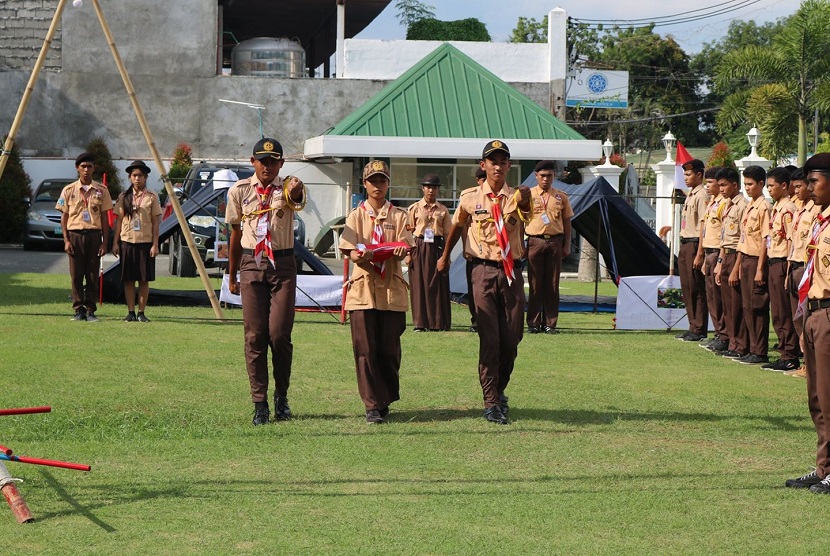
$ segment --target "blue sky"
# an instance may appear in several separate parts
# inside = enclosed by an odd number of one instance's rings
[[[423,0],[425,4],[433,6],[436,18],[442,20],[453,20],[474,17],[485,23],[493,41],[507,41],[520,16],[533,17],[540,21],[552,8],[560,7],[566,10],[571,17],[584,19],[649,18],[676,14],[712,6],[737,7],[734,11],[693,22],[655,28],[662,35],[671,34],[684,50],[690,54],[699,51],[703,44],[716,39],[726,32],[732,19],[753,20],[761,23],[792,14],[800,5],[800,0],[667,0],[660,2],[649,0],[630,0],[626,2],[609,2],[605,0],[563,0],[555,1],[529,0],[477,0],[473,2],[461,0]],[[390,4],[378,18],[357,37],[364,39],[405,39],[405,29],[397,20],[396,0],[391,0]],[[708,12],[695,12],[702,15]]]

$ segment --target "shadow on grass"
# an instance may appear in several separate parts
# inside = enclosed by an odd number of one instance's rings
[[[84,506],[69,493],[55,478],[51,473],[41,468],[40,472],[47,484],[66,502],[72,507],[72,511],[56,512],[36,517],[39,522],[53,517],[57,517],[63,515],[70,515],[75,514],[84,516],[91,522],[110,534],[116,531],[116,529],[99,518],[90,510],[88,506]]]
[[[13,294],[0,297],[0,307],[12,307],[14,306],[23,307],[27,304],[39,303],[60,302],[65,301],[69,298],[71,290],[68,277],[65,288],[35,287],[30,284],[25,280],[19,278],[14,274],[0,274],[0,289],[6,292],[13,290]],[[14,314],[28,314],[23,311]]]

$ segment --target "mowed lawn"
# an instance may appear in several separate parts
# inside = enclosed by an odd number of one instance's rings
[[[613,331],[613,315],[562,313],[560,336],[525,335],[509,389],[511,425],[499,426],[484,422],[477,373],[478,336],[467,332],[467,307],[454,306],[455,330],[445,333],[403,334],[402,400],[393,405],[390,423],[367,426],[356,389],[349,329],[327,314],[299,313],[293,336],[295,355],[290,400],[295,420],[254,428],[243,358],[241,311],[226,310],[229,322],[217,323],[210,308],[149,307],[150,324],[122,322],[124,305],[103,305],[99,323],[69,322],[68,277],[59,275],[0,274],[0,408],[52,405],[51,414],[0,417],[0,442],[22,455],[91,464],[91,473],[6,462],[37,521],[20,526],[0,503],[0,536],[9,554],[499,554],[826,554],[830,527],[823,520],[830,498],[783,488],[784,479],[806,473],[814,462],[815,433],[805,407],[805,381],[720,359],[695,345],[676,341],[673,333]],[[594,286],[565,281],[562,293],[591,294]],[[160,287],[180,287],[182,280],[159,280]],[[605,282],[600,293],[613,295],[614,286]]]

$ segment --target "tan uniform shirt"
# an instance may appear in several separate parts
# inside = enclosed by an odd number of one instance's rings
[[[748,205],[741,220],[741,234],[737,248],[739,252],[749,256],[760,256],[762,251],[766,249],[766,239],[769,235],[770,209],[769,203],[762,195],[751,201]]]
[[[722,220],[726,207],[728,203],[720,193],[708,203],[703,222],[704,229],[703,234],[703,248],[719,248],[720,246],[723,221]]]
[[[437,202],[430,206],[422,199],[410,205],[407,210],[407,216],[408,226],[413,235],[419,237],[424,237],[424,229],[431,228],[435,237],[442,237],[447,236],[452,225],[449,209],[441,203]]]
[[[689,193],[684,203],[680,234],[680,238],[699,238],[700,234],[700,226],[703,222],[706,214],[708,203],[708,198],[704,186],[701,184],[692,189]]]
[[[808,299],[826,299],[830,298],[830,226],[826,226],[820,234],[815,244],[814,265],[810,288],[808,294]],[[821,213],[821,219],[826,219],[830,218],[830,206]]]
[[[254,249],[258,243],[257,234],[257,227],[259,220],[259,215],[253,213],[260,210],[260,199],[257,190],[257,186],[260,182],[255,174],[249,178],[237,182],[229,189],[225,220],[228,225],[241,224],[241,246],[246,249]],[[294,242],[293,225],[294,217],[294,210],[284,199],[285,194],[282,184],[284,179],[277,177],[274,181],[271,193],[265,201],[269,216],[268,221],[271,238],[271,246],[273,250],[280,250],[293,248]]]
[[[113,207],[111,197],[107,188],[98,182],[93,181],[85,193],[79,180],[64,187],[56,205],[57,210],[68,215],[67,230],[102,230],[101,216]]]
[[[741,222],[748,204],[745,196],[738,192],[734,197],[726,201],[726,204],[723,210],[722,223],[722,232],[721,247],[729,249],[736,249],[741,236]]]
[[[113,210],[120,218],[120,240],[130,243],[152,243],[154,238],[153,227],[153,218],[158,222],[163,212],[160,206],[158,195],[145,188],[140,194],[133,193],[133,212],[131,217],[124,217],[124,194],[120,195]]]
[[[564,233],[564,219],[570,220],[574,215],[567,195],[563,192],[552,187],[546,192],[538,185],[531,189],[532,201],[532,219],[526,226],[525,233],[530,236],[547,235],[556,235]]]
[[[820,212],[820,208],[816,206],[813,200],[809,200],[803,207],[796,212],[793,222],[791,250],[789,260],[796,262],[807,263],[808,253],[807,247],[811,238],[811,232],[815,217]]]
[[[403,279],[401,261],[391,256],[385,263],[383,279],[370,261],[353,266],[352,275],[347,285],[345,309],[350,311],[371,309],[406,312],[408,308],[409,297],[407,284]],[[385,242],[405,242],[411,246],[415,244],[411,233],[407,228],[407,213],[403,210],[395,207],[387,201],[373,222],[368,203],[362,204],[348,214],[340,240],[339,248],[344,251],[357,249],[358,244],[363,244],[369,247],[372,242],[375,221],[382,226]]]
[[[490,185],[485,182],[483,186],[466,189],[460,194],[458,206],[453,217],[453,224],[461,226],[470,223],[466,232],[465,253],[471,257],[494,261],[501,261],[501,254],[491,210],[492,202],[486,193],[491,191]],[[514,196],[516,191],[505,184],[499,192],[504,226],[508,233],[510,250],[514,259],[521,259],[524,255],[523,235],[524,227],[518,213],[518,207]]]
[[[786,258],[789,253],[789,247],[788,240],[791,240],[793,219],[797,208],[789,197],[784,197],[774,204],[771,210],[767,253],[769,258]]]

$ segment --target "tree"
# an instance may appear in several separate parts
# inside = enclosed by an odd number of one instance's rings
[[[516,27],[512,31],[511,35],[507,42],[518,43],[546,43],[548,31],[548,16],[546,15],[541,22],[537,22],[535,18],[519,17]]]
[[[112,160],[112,156],[106,143],[102,137],[95,137],[86,147],[86,151],[93,155],[95,167],[93,175],[93,179],[103,183],[103,175],[106,174],[106,184],[112,198],[115,199],[123,190],[120,176]]]
[[[486,27],[482,22],[475,18],[453,21],[441,21],[431,18],[427,18],[414,22],[408,28],[406,39],[408,40],[465,41],[490,42],[491,38]]]
[[[727,130],[745,122],[753,123],[762,134],[760,146],[762,154],[775,160],[790,153],[796,145],[792,137],[797,136],[798,165],[803,164],[806,158],[808,123],[817,109],[822,114],[830,113],[830,35],[826,32],[830,25],[830,0],[806,0],[795,14],[788,19],[780,31],[767,46],[752,45],[727,53],[717,68],[715,80],[716,89],[723,91],[734,88],[737,81],[744,85],[726,97],[716,120],[719,130]]]
[[[16,242],[23,236],[28,208],[25,199],[31,197],[31,181],[22,164],[16,142],[13,143],[11,151],[8,156],[7,164],[0,180],[0,213],[3,217],[0,221],[0,242]],[[2,142],[5,144],[5,137]]]
[[[408,28],[414,23],[423,19],[434,18],[434,6],[430,6],[418,0],[399,0],[395,5],[398,11],[397,18],[401,25]]]
[[[713,148],[712,154],[705,165],[708,167],[718,167],[723,168],[728,167],[735,168],[734,160],[728,144],[724,141],[719,141]]]

